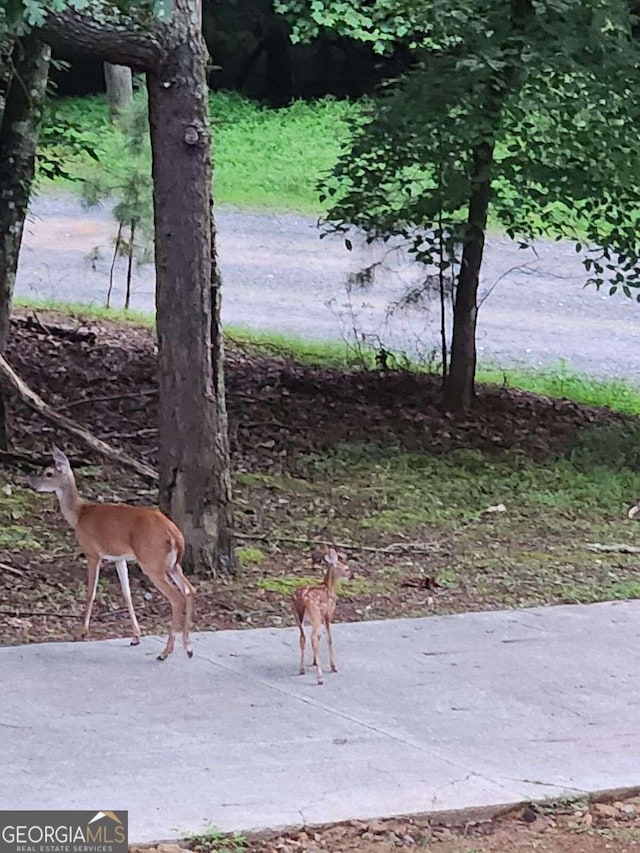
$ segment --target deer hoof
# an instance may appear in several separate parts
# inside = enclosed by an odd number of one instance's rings
[[[193,650],[191,649],[187,649],[187,657],[190,659],[192,659],[194,654]]]
[[[163,652],[156,657],[156,660],[161,661],[167,660],[166,659],[168,655],[167,654]]]
[[[130,643],[131,646],[136,646],[140,644],[140,637],[133,637]]]

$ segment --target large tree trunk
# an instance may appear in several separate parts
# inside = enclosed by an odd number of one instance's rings
[[[474,151],[467,230],[455,296],[452,340],[448,375],[444,384],[444,403],[447,408],[454,411],[467,412],[471,406],[474,395],[474,386],[477,357],[476,348],[477,296],[485,239],[488,211],[491,193],[491,172],[493,160],[493,146],[487,142],[479,144]]]
[[[0,133],[0,355],[5,352],[9,334],[10,313],[24,223],[29,201],[34,174],[37,142],[48,77],[50,49],[36,34],[31,33],[15,41],[12,52],[13,71],[6,93]],[[0,448],[7,450],[8,432],[4,392],[0,387]]]
[[[48,13],[42,31],[53,46],[84,51],[105,62],[124,64],[147,73],[153,166],[160,393],[160,505],[182,527],[187,543],[186,566],[197,573],[234,569],[230,500],[230,470],[223,374],[222,337],[220,327],[220,281],[213,245],[214,231],[211,209],[211,149],[205,69],[206,51],[200,30],[200,0],[174,0],[170,22],[150,25],[148,20],[115,15],[105,22],[68,6],[61,13]]]
[[[206,49],[197,24],[192,19],[187,1],[177,0],[171,27],[171,39],[164,63],[147,73],[154,186],[157,324],[160,367],[160,505],[183,530],[187,543],[186,564],[199,575],[233,568],[231,525],[229,455],[223,372],[222,336],[220,326],[220,277],[213,244],[214,229],[211,205],[211,150],[206,81]]]
[[[105,81],[106,95],[110,118],[113,122],[132,102],[133,98],[132,71],[128,66],[104,63],[103,66]]]

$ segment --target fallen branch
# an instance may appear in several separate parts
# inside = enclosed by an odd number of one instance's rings
[[[640,554],[640,547],[623,544],[604,545],[599,543],[587,543],[586,546],[587,550],[602,553],[617,553]]]
[[[86,404],[93,404],[97,402],[118,401],[123,399],[136,398],[143,396],[152,396],[158,394],[158,389],[148,389],[132,393],[114,394],[102,396],[80,398],[65,404],[60,407],[60,411],[66,410],[78,406]]]
[[[24,576],[25,572],[12,566],[5,563],[0,562],[0,570],[5,571],[20,577]]]
[[[12,609],[0,609],[0,615],[9,617],[18,618],[41,616],[53,617],[63,619],[68,619],[79,620],[83,617],[79,615],[75,615],[49,611],[36,611]]]
[[[72,420],[56,411],[29,387],[15,372],[3,356],[0,356],[0,374],[15,388],[23,402],[46,419],[82,441],[89,448],[100,455],[122,466],[134,471],[147,481],[158,483],[158,474],[152,467],[140,462],[124,452],[117,450],[84,429],[76,425]]]
[[[25,318],[17,317],[12,318],[11,323],[16,326],[24,328],[31,331],[37,331],[52,337],[55,337],[73,342],[85,342],[90,344],[94,344],[97,338],[97,334],[95,330],[82,326],[77,327],[46,324],[41,321],[35,312]]]
[[[353,543],[343,543],[307,537],[293,537],[280,535],[276,533],[260,534],[251,534],[235,532],[234,536],[239,539],[254,541],[280,541],[295,544],[333,546],[345,550],[351,550],[387,554],[391,554],[400,551],[411,551],[415,553],[432,554],[433,550],[438,547],[438,543],[434,543],[430,549],[414,543],[393,543],[387,546],[381,547],[370,546]]]

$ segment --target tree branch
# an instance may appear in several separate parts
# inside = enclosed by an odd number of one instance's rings
[[[146,23],[123,15],[111,7],[95,3],[90,16],[72,9],[59,13],[49,13],[40,30],[41,37],[56,51],[78,55],[89,54],[96,59],[114,64],[126,65],[137,71],[148,71],[157,67],[165,53],[164,37],[167,28],[151,19]]]
[[[37,395],[15,372],[4,358],[0,355],[0,373],[15,389],[25,404],[48,420],[67,432],[79,439],[92,450],[116,463],[133,470],[147,481],[158,483],[158,474],[153,468],[114,448],[77,425],[70,419],[56,411]]]

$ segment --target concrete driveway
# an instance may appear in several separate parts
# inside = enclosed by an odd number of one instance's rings
[[[124,640],[77,644],[48,644],[0,649],[0,728],[2,732],[0,799],[3,809],[128,809],[132,843],[181,837],[215,826],[223,830],[244,830],[505,804],[549,796],[640,785],[640,601],[335,625],[339,674],[326,674],[324,686],[316,685],[313,673],[296,676],[298,648],[296,629],[269,629],[197,634],[193,661],[177,651],[164,665],[154,660],[161,639],[147,637],[137,649]]]

